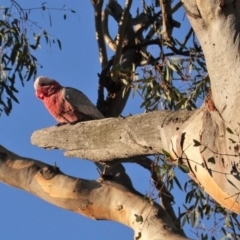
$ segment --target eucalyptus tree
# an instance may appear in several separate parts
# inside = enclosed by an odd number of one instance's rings
[[[92,218],[118,221],[132,228],[136,239],[160,239],[164,238],[183,239],[187,238],[182,228],[187,221],[191,223],[192,227],[199,226],[205,218],[213,217],[226,220],[221,226],[222,234],[227,238],[239,239],[239,220],[237,216],[240,211],[239,188],[239,121],[238,100],[239,96],[240,62],[239,34],[240,30],[240,1],[223,1],[215,0],[207,2],[185,0],[181,1],[144,1],[134,13],[132,0],[126,0],[124,7],[114,0],[108,0],[104,6],[104,0],[92,0],[95,22],[96,39],[99,51],[99,59],[102,70],[99,74],[98,102],[97,106],[106,119],[48,128],[34,132],[31,139],[33,145],[50,149],[64,149],[66,156],[83,158],[97,163],[101,171],[100,178],[95,181],[86,180],[65,175],[56,167],[32,159],[20,157],[1,146],[1,158],[0,179],[6,183],[26,190],[53,204]],[[9,11],[6,7],[2,13],[8,18],[1,21],[1,29],[6,35],[2,39],[2,49],[11,48],[11,55],[2,55],[1,93],[7,91],[7,102],[0,100],[7,114],[11,108],[11,100],[17,100],[13,93],[16,73],[22,82],[23,71],[28,81],[36,72],[36,59],[31,55],[30,48],[36,48],[40,37],[35,37],[35,44],[29,44],[19,29],[17,20],[9,21]],[[150,172],[161,203],[150,195],[143,195],[136,191],[122,164],[127,162],[138,164]],[[123,118],[117,118],[123,110],[131,92],[142,97],[142,105],[147,113]],[[111,36],[109,29],[109,20],[111,16],[118,24],[117,36]],[[190,23],[189,28],[183,27],[178,15],[178,11],[184,11]],[[171,191],[175,186],[186,192],[185,200],[173,195]],[[177,167],[190,177],[188,182],[182,183],[176,172]],[[172,204],[176,200],[181,201],[186,211],[174,212]],[[206,239],[210,236],[214,237],[214,231],[209,233],[195,229],[198,238]],[[179,39],[174,33],[174,28],[182,28],[184,40]],[[19,11],[24,17],[24,21],[28,21],[27,12],[19,7]],[[114,55],[109,57],[110,49]],[[44,30],[42,34],[46,37]]]

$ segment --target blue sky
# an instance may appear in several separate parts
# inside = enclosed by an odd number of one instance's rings
[[[49,19],[48,14],[37,11],[31,12],[30,17],[40,25],[47,28],[48,32],[60,39],[62,43],[62,52],[55,44],[51,48],[42,41],[42,47],[35,52],[39,62],[43,67],[38,69],[38,75],[44,75],[57,80],[63,85],[74,87],[83,91],[95,104],[97,97],[97,73],[101,71],[98,55],[97,44],[95,38],[94,18],[93,11],[90,1],[63,0],[47,2],[46,7],[61,7],[65,4],[67,8],[76,9],[76,14],[67,13],[67,20],[63,19],[63,11],[51,11],[52,27],[49,27]],[[46,239],[85,239],[89,240],[102,239],[129,240],[134,238],[132,230],[118,223],[107,221],[94,221],[75,213],[58,208],[28,193],[0,183],[0,233],[1,239],[7,240],[16,239],[35,240]],[[19,94],[16,95],[21,104],[14,104],[12,112],[9,117],[3,114],[0,119],[1,125],[0,144],[19,155],[36,159],[51,164],[56,163],[65,174],[87,179],[98,179],[98,173],[94,164],[89,161],[63,157],[63,152],[58,150],[50,151],[33,146],[30,141],[30,137],[35,130],[55,125],[56,121],[49,114],[42,103],[35,97],[32,80],[23,87],[18,83]],[[131,175],[135,188],[144,193],[151,191],[150,174],[135,164],[126,164],[127,172]],[[143,109],[139,108],[141,102],[137,95],[134,100],[131,96],[122,115],[142,113]],[[23,7],[27,8],[40,6],[43,1],[29,1],[19,0],[18,3]],[[5,6],[9,6],[9,1],[5,0],[0,3]]]

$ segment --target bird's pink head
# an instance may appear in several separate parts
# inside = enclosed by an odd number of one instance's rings
[[[55,80],[44,76],[41,76],[37,78],[34,83],[34,87],[36,91],[36,95],[39,99],[43,99],[46,96],[50,95],[54,93],[59,89],[63,87]]]

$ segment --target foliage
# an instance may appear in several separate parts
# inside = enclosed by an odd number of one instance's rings
[[[196,239],[240,239],[240,221],[238,215],[227,210],[223,208],[207,194],[203,190],[199,185],[192,180],[188,178],[181,177],[181,184],[179,178],[179,172],[177,177],[176,167],[179,166],[179,159],[174,160],[169,158],[169,153],[165,151],[164,155],[160,155],[155,157],[154,162],[158,164],[154,167],[159,179],[164,182],[169,191],[173,191],[176,192],[176,188],[185,193],[185,201],[179,209],[178,214],[178,221],[181,222],[181,227],[185,227],[186,225],[190,225],[192,232],[196,235]],[[157,197],[154,197],[152,190],[150,196],[146,196],[146,199],[152,199],[152,201],[155,201]],[[183,185],[183,179],[185,179],[185,183]],[[177,198],[175,193],[175,200]],[[180,205],[178,200],[178,206]]]
[[[61,49],[61,44],[60,40],[51,35],[30,18],[31,12],[35,10],[44,11],[48,10],[49,16],[49,24],[52,25],[51,16],[48,9],[45,2],[38,8],[23,9],[16,1],[10,0],[10,7],[0,7],[1,16],[0,21],[0,99],[0,116],[3,111],[8,115],[10,114],[12,107],[12,101],[18,102],[16,95],[18,92],[16,85],[19,80],[24,87],[25,82],[36,77],[38,67],[41,67],[35,55],[35,51],[39,49],[41,41],[41,38],[44,38],[47,44],[51,46],[52,43],[57,43],[59,48]],[[61,8],[62,9],[53,9],[64,11],[64,19],[66,19],[66,11],[74,12],[73,10]]]
[[[190,224],[192,228],[196,228],[195,233],[198,239],[219,239],[220,235],[222,238],[220,239],[239,239],[240,235],[239,233],[240,229],[240,223],[237,214],[231,212],[221,207],[221,206],[205,193],[202,190],[193,180],[190,180],[184,184],[184,190],[187,192],[184,205],[185,211],[178,216],[182,218],[182,225],[185,226],[186,222]]]
[[[139,61],[134,68],[135,76],[134,81],[128,84],[124,82],[127,87],[131,86],[133,90],[133,97],[137,92],[143,99],[141,106],[150,111],[157,109],[165,109],[174,110],[185,109],[192,110],[197,108],[201,103],[208,91],[209,87],[209,79],[206,68],[205,60],[204,56],[193,31],[186,21],[181,23],[174,20],[174,30],[181,26],[182,32],[188,29],[185,37],[183,41],[173,36],[170,41],[165,41],[162,35],[162,27],[161,23],[162,19],[161,11],[159,11],[159,1],[143,1],[143,13],[136,12],[136,19],[143,14],[149,18],[149,23],[142,24],[142,27],[137,31],[142,33],[144,38],[143,42],[135,45],[133,48],[142,48],[139,52]],[[183,15],[179,14],[175,16],[180,19]],[[142,66],[141,70],[135,70],[138,66]]]

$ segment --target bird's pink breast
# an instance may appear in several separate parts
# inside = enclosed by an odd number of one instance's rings
[[[62,93],[61,88],[54,93],[50,94],[51,95],[43,94],[45,95],[42,99],[44,103],[45,106],[54,118],[60,123],[69,123],[75,122],[81,120],[82,116],[83,115],[79,112],[75,111],[73,107],[62,97]]]

